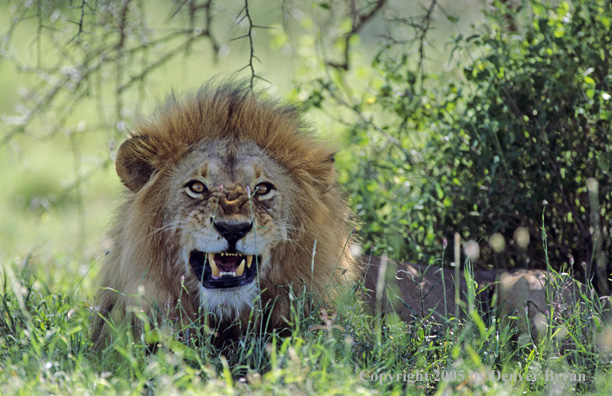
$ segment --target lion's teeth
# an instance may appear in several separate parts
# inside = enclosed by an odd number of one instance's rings
[[[208,261],[210,266],[212,270],[212,274],[214,278],[218,278],[220,276],[220,272],[214,260],[214,253],[209,253],[208,256]]]
[[[236,271],[236,275],[238,276],[242,276],[244,272],[245,266],[245,259],[242,259],[241,262]]]
[[[226,276],[238,277],[243,275],[245,270],[245,264],[247,268],[251,268],[252,263],[253,259],[253,255],[246,255],[239,253],[217,252],[219,253],[208,253],[207,255],[209,264],[211,268],[213,278],[217,279],[221,277]],[[230,256],[239,257],[240,263],[236,269],[236,272],[222,271],[219,268],[214,259],[216,255],[220,255],[221,257]]]

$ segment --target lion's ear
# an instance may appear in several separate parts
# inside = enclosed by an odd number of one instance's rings
[[[134,136],[123,143],[120,147],[117,154],[115,165],[116,171],[124,185],[134,192],[139,191],[150,178],[155,169],[153,161],[158,151],[155,144],[154,138],[147,136]]]
[[[335,183],[337,179],[337,176],[335,166],[335,153],[330,153],[320,164],[319,168],[317,172],[317,177],[318,183],[323,193],[327,192]]]

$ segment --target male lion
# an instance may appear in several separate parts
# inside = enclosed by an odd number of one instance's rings
[[[220,338],[236,336],[245,330],[255,299],[268,308],[267,324],[273,327],[283,326],[290,313],[290,294],[314,293],[325,302],[331,302],[338,286],[351,284],[358,276],[358,266],[346,247],[351,243],[351,217],[336,181],[333,152],[316,140],[302,122],[296,108],[265,99],[242,84],[226,82],[219,84],[209,84],[185,99],[169,98],[152,119],[142,123],[120,147],[116,159],[116,171],[128,190],[110,235],[114,245],[99,275],[98,311],[93,324],[93,341],[100,347],[109,344],[112,324],[125,324],[140,334],[139,312],[144,312],[153,320],[168,320],[182,324],[204,322],[219,329]]]

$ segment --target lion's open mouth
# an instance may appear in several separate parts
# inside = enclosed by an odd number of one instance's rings
[[[255,279],[257,272],[256,265],[259,260],[257,256],[234,253],[223,252],[217,253],[205,253],[194,249],[190,254],[189,262],[196,276],[201,280],[202,284],[205,288],[232,288],[245,285],[251,283]]]

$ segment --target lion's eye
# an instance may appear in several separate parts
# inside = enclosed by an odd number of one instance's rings
[[[264,196],[270,193],[274,188],[273,184],[267,183],[260,183],[255,187],[254,194],[260,196]]]
[[[202,182],[195,180],[194,181],[190,181],[186,186],[186,190],[187,194],[194,198],[199,198],[207,189],[205,185]]]

